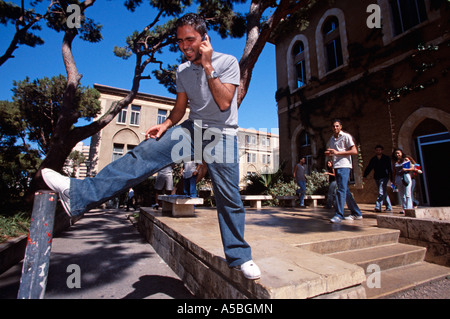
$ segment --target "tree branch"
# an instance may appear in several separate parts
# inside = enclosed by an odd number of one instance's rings
[[[254,67],[261,53],[275,28],[281,20],[285,18],[291,13],[295,12],[309,4],[310,0],[300,0],[294,4],[289,0],[281,0],[278,6],[275,1],[257,0],[252,0],[249,13],[247,17],[247,39],[243,54],[239,62],[241,71],[241,76],[240,89],[238,93],[238,105],[241,104],[247,93]],[[270,7],[276,7],[276,9],[264,25],[261,26],[262,14]]]

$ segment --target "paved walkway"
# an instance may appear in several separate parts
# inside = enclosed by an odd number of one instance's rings
[[[150,244],[146,243],[131,223],[123,209],[117,210],[93,210],[68,230],[53,239],[51,261],[45,298],[50,299],[184,299],[194,298],[184,286],[179,278],[158,255]],[[18,290],[22,264],[21,263],[0,275],[0,299],[16,299]],[[443,298],[450,298],[448,288],[449,278],[438,283],[428,285],[423,294],[391,296],[391,298],[427,298],[431,288],[436,287],[439,291],[432,296],[438,295]],[[81,275],[81,288],[67,288],[67,280],[72,273],[67,271],[69,265],[79,265]],[[335,231],[344,231],[349,225],[333,225],[326,222],[325,226]],[[309,223],[304,234],[297,234],[297,236],[311,235],[316,229]],[[373,209],[372,205],[359,205],[365,214],[369,214]],[[369,218],[362,221],[366,226],[375,225],[375,219]],[[322,218],[328,218],[326,209],[321,211]],[[301,208],[295,211],[302,212]]]
[[[50,266],[45,299],[125,299],[129,298],[136,299],[187,299],[193,297],[179,278],[140,235],[127,218],[127,213],[122,209],[117,210],[95,210],[86,215],[68,230],[53,239]],[[0,276],[0,299],[16,299],[20,279],[22,262],[7,271]],[[67,280],[74,272],[66,269],[73,264],[80,266],[81,288],[67,288]]]

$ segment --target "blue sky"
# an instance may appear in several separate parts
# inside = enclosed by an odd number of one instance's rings
[[[123,1],[110,1],[100,0],[87,10],[87,15],[103,26],[102,34],[104,39],[99,43],[93,44],[83,41],[78,38],[73,42],[72,48],[79,73],[83,75],[81,85],[91,87],[96,83],[126,89],[131,88],[135,61],[134,57],[126,61],[114,56],[112,51],[115,46],[124,46],[126,37],[136,30],[142,30],[155,16],[154,11],[147,5],[143,5],[134,13],[127,11],[123,5]],[[12,94],[13,80],[19,81],[28,77],[32,80],[46,76],[50,77],[60,74],[66,75],[61,53],[61,46],[63,34],[49,30],[41,23],[43,29],[39,34],[45,41],[44,45],[33,48],[21,45],[14,53],[15,58],[9,60],[0,67],[0,100],[11,100]],[[239,126],[245,128],[262,129],[275,134],[278,127],[277,109],[275,100],[276,84],[275,55],[275,46],[268,43],[261,55],[255,67],[248,92],[239,110]],[[245,39],[229,39],[223,40],[213,32],[209,32],[214,50],[234,55],[239,60],[243,51]],[[174,97],[166,89],[155,80],[141,80],[140,92],[170,97]],[[13,28],[1,25],[0,50],[2,55],[13,37]],[[167,52],[161,58],[165,64],[174,63],[177,55]],[[238,6],[243,10],[247,10],[249,4]],[[150,74],[151,69],[147,67],[145,74]],[[11,2],[20,4],[20,0]]]

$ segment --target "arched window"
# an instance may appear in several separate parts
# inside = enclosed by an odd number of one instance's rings
[[[404,1],[398,0],[390,1],[393,19],[394,35],[398,35],[415,26],[427,20],[427,14],[425,5],[424,0],[412,0]]]
[[[297,88],[299,88],[305,85],[306,83],[306,74],[305,49],[304,45],[302,41],[297,41],[294,46],[292,50],[293,62],[295,66],[296,76],[296,80]]]
[[[331,8],[324,13],[317,25],[315,33],[316,41],[316,49],[318,68],[318,73],[319,79],[322,78],[334,70],[342,67],[348,65],[349,58],[348,45],[345,18],[343,11],[338,8]]]
[[[286,62],[287,60],[287,72],[289,87],[292,92],[297,89],[306,86],[311,77],[309,50],[308,40],[305,35],[301,34],[297,34],[291,41],[287,51]]]
[[[339,19],[335,16],[330,16],[325,22],[322,29],[323,38],[327,64],[327,72],[332,70],[343,64],[343,57],[339,26]]]
[[[434,5],[440,1],[428,0],[376,0],[381,9],[382,25],[383,42],[386,46],[393,41],[415,29],[423,23],[427,21],[432,22],[441,18],[441,10],[436,10]]]

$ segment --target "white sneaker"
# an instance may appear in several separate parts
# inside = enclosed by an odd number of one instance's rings
[[[334,216],[331,220],[330,218],[330,222],[333,223],[341,223],[342,221],[342,219],[337,216]]]
[[[71,212],[70,207],[70,199],[69,195],[70,185],[70,178],[62,175],[53,170],[47,168],[43,168],[41,172],[43,179],[49,188],[59,194],[59,197],[63,207],[66,212],[71,218],[74,217]]]
[[[255,280],[255,279],[259,279],[261,275],[261,272],[259,268],[253,261],[254,260],[250,260],[241,265],[236,268],[241,271],[242,271],[243,275],[248,279]]]
[[[350,215],[346,217],[345,216],[345,220],[361,220],[364,218],[360,215],[354,215],[352,214]]]

